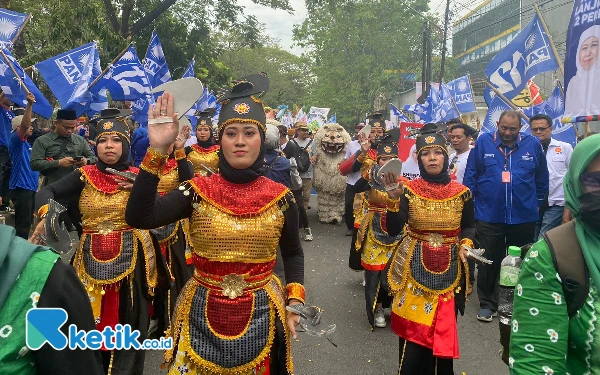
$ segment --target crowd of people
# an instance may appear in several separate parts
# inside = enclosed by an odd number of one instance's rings
[[[324,159],[306,122],[297,122],[291,129],[278,122],[260,98],[268,88],[268,78],[261,74],[246,77],[224,93],[216,127],[212,124],[213,111],[198,113],[195,129],[181,124],[173,108],[177,98],[165,92],[149,110],[147,128],[132,125],[128,108],[103,110],[98,116],[79,127],[75,111],[58,110],[53,128],[44,134],[36,128],[32,113],[33,96],[18,117],[3,106],[0,110],[0,180],[2,205],[14,207],[15,229],[0,225],[0,343],[0,366],[6,374],[37,373],[143,374],[144,350],[78,350],[75,354],[46,347],[32,352],[25,345],[25,314],[30,307],[59,307],[67,310],[69,323],[87,331],[127,324],[140,333],[140,341],[150,337],[171,337],[174,345],[164,353],[168,374],[294,374],[291,343],[300,317],[293,308],[305,303],[303,241],[314,240],[308,218],[315,166]],[[345,235],[351,237],[349,268],[363,272],[366,318],[373,330],[387,328],[384,308],[391,312],[390,328],[399,338],[399,375],[453,374],[453,360],[459,358],[457,315],[465,313],[465,302],[476,284],[480,309],[476,315],[481,324],[492,322],[498,311],[498,285],[501,263],[509,246],[533,245],[526,254],[516,290],[508,362],[511,374],[592,373],[600,368],[597,321],[600,280],[600,135],[583,139],[575,148],[552,138],[552,119],[542,114],[530,118],[531,136],[521,132],[521,115],[515,111],[504,111],[495,132],[476,135],[476,130],[457,119],[445,124],[426,124],[421,128],[401,170],[386,167],[399,158],[401,143],[399,129],[388,129],[382,111],[368,115],[369,132],[363,131],[365,123],[357,124],[338,172],[347,177],[344,196]],[[580,245],[584,272],[585,301],[573,314],[567,292],[571,279],[562,280],[545,234],[571,224],[571,239]],[[47,216],[53,200],[66,207],[59,219],[80,238],[70,266],[45,246]],[[477,262],[472,249],[486,249],[482,256],[492,263]]]

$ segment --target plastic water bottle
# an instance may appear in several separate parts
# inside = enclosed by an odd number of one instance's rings
[[[508,350],[510,338],[512,314],[513,312],[513,304],[514,290],[518,280],[521,264],[521,249],[515,245],[508,248],[508,254],[503,260],[501,264],[499,285],[500,284],[498,304],[498,311],[500,334],[500,342],[505,349],[501,355],[508,357]],[[507,357],[504,362],[508,361]]]

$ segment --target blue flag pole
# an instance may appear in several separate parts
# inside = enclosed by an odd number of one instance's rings
[[[28,16],[20,27],[16,34],[12,40],[10,46],[11,48],[19,37],[24,28],[30,20],[31,18],[31,14],[28,15]]]
[[[558,64],[560,70],[563,77],[564,79],[564,68],[562,60],[559,55],[557,51],[551,35],[546,24],[544,19],[539,9],[538,5],[534,1],[534,8],[539,18],[550,43],[551,48]]]
[[[11,69],[14,75],[18,80],[20,84],[24,89],[27,95],[31,94],[31,93],[21,78],[17,73],[14,67],[11,62],[7,57],[2,49],[0,47],[0,53],[7,64]]]
[[[133,42],[131,42],[120,52],[118,56],[114,58],[111,62],[91,84],[87,87],[86,91],[89,91],[91,87],[92,87],[107,73],[111,66],[117,62],[128,50],[133,44]]]

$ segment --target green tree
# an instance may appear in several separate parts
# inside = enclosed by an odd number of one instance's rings
[[[308,88],[312,82],[310,74],[309,61],[306,57],[299,57],[281,49],[275,45],[252,48],[248,46],[224,51],[219,60],[231,70],[233,79],[260,72],[266,72],[270,79],[269,90],[263,99],[267,105],[275,107],[281,104],[287,104],[290,108],[294,104],[299,104],[304,101]]]
[[[381,96],[387,101],[399,91],[400,75],[389,71],[414,70],[419,66],[421,59],[422,31],[423,15],[427,16],[427,3],[423,0],[388,0],[326,1],[313,0],[307,2],[310,17],[294,30],[294,38],[299,45],[309,50],[307,56],[311,59],[316,82],[310,87],[309,102],[321,107],[330,107],[332,112],[337,112],[338,122],[348,125],[363,119],[366,112],[373,110],[375,100]]]

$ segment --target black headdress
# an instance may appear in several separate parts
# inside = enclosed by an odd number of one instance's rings
[[[234,82],[234,86],[229,90],[220,93],[218,100],[222,103],[218,124],[220,133],[227,124],[235,122],[250,123],[254,123],[265,132],[266,130],[266,119],[263,102],[258,98],[268,90],[269,86],[269,80],[266,74],[261,73],[248,76]]]
[[[394,128],[387,132],[383,138],[379,142],[377,148],[377,158],[389,156],[397,158],[398,156],[398,148],[400,136],[400,132],[398,128]]]
[[[369,124],[372,128],[381,128],[385,131],[385,117],[383,112],[379,111],[368,114]]]
[[[424,148],[438,146],[443,149],[447,155],[446,138],[440,133],[441,131],[440,127],[437,124],[431,123],[426,124],[420,129],[418,137],[416,139],[416,149],[418,154]]]
[[[98,157],[97,166],[103,173],[107,167],[108,167],[118,170],[125,170],[129,167],[130,163],[129,157],[130,141],[129,127],[125,121],[125,116],[131,115],[131,110],[121,110],[114,108],[107,108],[109,109],[102,110],[99,117],[95,119],[97,132],[96,143],[101,136],[115,134],[119,136],[123,142],[122,153],[120,158],[115,165],[107,165]]]

